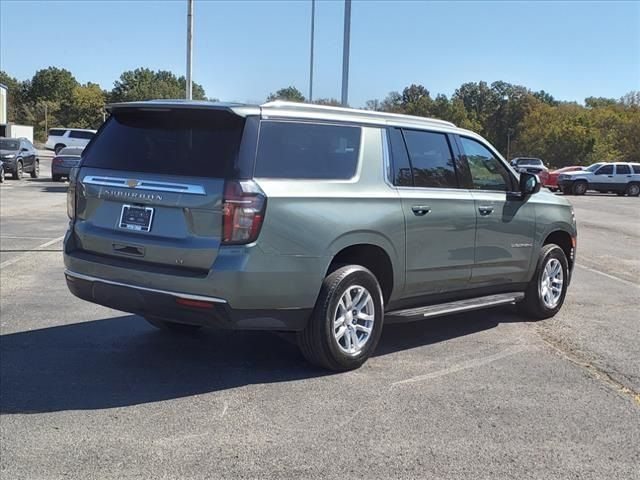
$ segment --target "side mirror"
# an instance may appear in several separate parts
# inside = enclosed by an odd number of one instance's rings
[[[525,172],[520,173],[520,191],[523,197],[534,194],[539,192],[541,188],[541,184],[539,179],[537,175]]]

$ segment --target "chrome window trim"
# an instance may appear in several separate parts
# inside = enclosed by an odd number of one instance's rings
[[[183,299],[226,304],[226,300],[220,298],[176,292],[165,290],[139,286],[100,278],[74,272],[68,269],[66,269],[64,273],[68,280],[77,279],[92,282],[98,282],[116,286],[120,286],[153,293],[163,294]]]
[[[188,184],[150,180],[142,180],[134,179],[139,183],[134,187],[129,187],[128,182],[133,179],[127,178],[92,175],[87,175],[82,179],[82,183],[87,184],[113,187],[124,188],[131,188],[137,190],[146,190],[167,192],[200,195],[207,195],[204,187],[200,185]]]
[[[397,188],[393,182],[393,168],[391,162],[390,153],[390,149],[388,137],[389,133],[387,128],[380,128],[381,135],[382,141],[384,177],[384,180],[387,185],[393,189]]]

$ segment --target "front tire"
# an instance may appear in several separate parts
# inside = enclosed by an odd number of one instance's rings
[[[565,253],[557,244],[547,244],[541,249],[534,275],[526,288],[524,300],[518,304],[519,312],[527,317],[539,320],[549,318],[557,314],[563,304],[568,286],[569,274],[568,263]]]
[[[313,313],[305,329],[298,333],[298,344],[305,358],[312,364],[334,371],[345,371],[358,368],[374,353],[382,331],[384,316],[382,292],[377,279],[368,269],[358,265],[349,265],[340,268],[328,275],[323,282]]]
[[[164,320],[156,317],[143,317],[148,323],[161,330],[169,331],[173,333],[191,333],[196,331],[203,327],[199,325],[195,325],[178,323]]]
[[[588,188],[588,186],[587,182],[581,181],[577,182],[575,182],[572,189],[574,195],[583,195],[587,192]]]
[[[36,161],[33,167],[33,169],[30,173],[31,178],[35,178],[34,179],[39,177],[39,173],[40,169],[39,165],[39,161]]]
[[[18,161],[12,175],[14,180],[21,180],[23,176],[23,165],[21,161]]]

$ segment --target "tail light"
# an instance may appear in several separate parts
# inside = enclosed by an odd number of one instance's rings
[[[266,204],[266,197],[255,181],[227,181],[225,184],[222,210],[223,214],[223,228],[222,243],[228,245],[248,244],[256,240],[259,234],[263,222]]]
[[[69,185],[67,191],[67,212],[68,216],[71,220],[75,220],[76,208],[76,190],[78,187],[77,183],[77,179],[78,169],[73,167],[70,172],[69,179]]]

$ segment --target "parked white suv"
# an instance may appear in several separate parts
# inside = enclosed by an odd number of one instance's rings
[[[70,128],[55,128],[49,130],[49,133],[45,148],[49,150],[54,150],[56,154],[63,148],[68,147],[80,147],[84,148],[94,136],[97,130]]]
[[[640,164],[636,163],[599,163],[591,166],[584,170],[562,173],[558,178],[558,185],[561,191],[565,194],[583,195],[589,190],[595,190],[603,193],[614,192],[621,196],[626,195],[636,197],[640,195]]]

